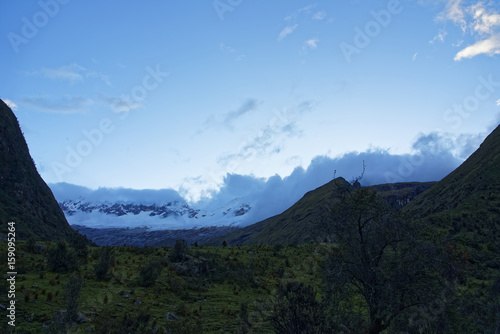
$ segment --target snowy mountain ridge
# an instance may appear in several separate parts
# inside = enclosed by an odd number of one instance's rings
[[[146,227],[152,230],[183,229],[212,226],[239,226],[245,221],[252,206],[241,199],[233,200],[224,206],[214,209],[195,209],[185,202],[176,200],[157,203],[135,203],[128,201],[89,201],[82,197],[75,200],[68,200],[60,201],[59,204],[70,224],[94,228],[129,228]]]

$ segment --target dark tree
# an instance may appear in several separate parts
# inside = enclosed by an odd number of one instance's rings
[[[438,248],[434,246],[422,237],[420,227],[391,208],[375,191],[365,188],[345,187],[333,208],[324,230],[333,244],[330,249],[329,257],[324,266],[324,283],[333,309],[334,323],[340,323],[354,331],[359,330],[359,326],[365,326],[370,334],[380,333],[389,327],[396,318],[406,316],[417,307],[429,304],[437,293],[442,290],[446,283],[444,275],[448,267]],[[366,319],[367,314],[368,318],[367,324],[359,323],[359,319]],[[448,278],[453,279],[454,275],[448,271]]]
[[[84,285],[84,280],[75,274],[72,274],[68,279],[66,286],[66,300],[67,304],[66,317],[66,322],[68,323],[72,322],[76,320],[78,315],[78,300],[82,289]]]
[[[184,259],[188,248],[186,240],[181,239],[176,240],[176,241],[172,252],[171,252],[169,257],[172,262],[182,262]]]
[[[78,267],[78,258],[76,253],[73,248],[68,247],[65,241],[61,240],[56,245],[49,249],[47,259],[47,264],[50,271],[57,272],[68,272],[76,270]]]
[[[97,280],[104,281],[109,279],[109,270],[113,267],[114,263],[114,256],[112,252],[112,247],[102,247],[100,253],[100,257],[99,262],[96,263],[94,267],[94,272]]]
[[[148,262],[145,266],[140,269],[140,285],[144,287],[148,287],[152,286],[160,275],[162,270],[162,266],[160,261],[156,259],[153,259]]]

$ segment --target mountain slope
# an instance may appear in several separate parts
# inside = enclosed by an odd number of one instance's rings
[[[320,187],[307,193],[289,209],[280,214],[244,228],[213,239],[210,244],[221,244],[224,240],[229,244],[295,244],[317,240],[320,235],[318,224],[328,213],[333,204],[338,193],[354,187],[344,179],[340,177]],[[408,183],[387,184],[372,186],[378,190],[379,195],[395,207],[400,207],[409,202],[419,194],[432,186],[435,182],[422,183],[414,182]]]
[[[463,246],[480,266],[487,270],[496,271],[500,270],[500,207],[500,125],[485,140],[480,146],[464,163],[433,187],[419,196],[403,209],[408,215],[422,221],[427,225],[433,227],[435,232],[440,232],[440,235]]]
[[[498,218],[500,199],[500,126],[498,126],[484,141],[476,151],[461,165],[437,184],[412,202],[404,209],[415,217],[424,217],[431,218],[451,214],[455,215],[463,213],[484,219]]]
[[[56,240],[60,238],[70,239],[78,235],[68,224],[52,193],[40,176],[30,155],[27,144],[21,131],[16,117],[12,110],[0,99],[0,238],[5,238],[7,231],[7,222],[12,221],[16,223],[16,238],[25,239],[32,237],[39,240]]]

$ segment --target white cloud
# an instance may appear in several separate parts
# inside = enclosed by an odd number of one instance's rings
[[[229,53],[232,54],[237,53],[237,50],[230,46],[226,45],[223,42],[222,44],[221,42],[220,47],[221,52],[225,53]],[[240,61],[244,59],[245,57],[245,55],[243,54],[238,54],[238,56],[236,58],[237,61]]]
[[[17,110],[18,107],[17,104],[12,101],[8,99],[3,99],[3,100],[7,106],[8,106],[13,110]]]
[[[477,42],[474,44],[465,48],[457,53],[454,59],[455,61],[459,61],[465,58],[469,58],[469,59],[481,54],[486,54],[490,55],[500,54],[500,33],[488,38]]]
[[[442,42],[443,42],[447,34],[447,31],[444,29],[440,29],[438,33],[435,35],[433,39],[428,42],[432,44],[437,41]]]
[[[500,14],[496,13],[496,8],[491,7],[492,2],[485,3],[481,1],[467,2],[467,4],[461,0],[446,0],[446,5],[445,9],[436,19],[446,21],[451,21],[460,27],[464,34],[468,32],[475,38],[475,42],[459,51],[454,58],[455,62],[467,58],[471,58],[483,54],[491,55],[500,54]],[[443,41],[445,36],[444,30],[442,30],[429,42]],[[462,45],[463,41],[458,42],[452,45],[459,48]]]
[[[118,188],[113,189],[103,188],[93,191],[83,187],[62,183],[49,185],[58,201],[83,197],[90,201],[118,201],[140,203],[162,203],[173,200],[185,203],[179,192],[185,196],[189,196],[197,202],[189,204],[196,208],[203,207],[219,208],[236,199],[252,204],[252,210],[244,218],[242,225],[252,224],[282,212],[291,206],[308,192],[331,181],[334,175],[350,181],[362,173],[363,160],[367,166],[361,183],[368,186],[372,185],[399,182],[412,182],[439,181],[454,169],[477,148],[486,135],[485,133],[474,135],[463,134],[458,136],[444,133],[420,134],[412,146],[414,153],[408,154],[392,154],[382,149],[373,149],[363,152],[350,152],[338,157],[317,156],[310,161],[308,168],[296,167],[291,174],[285,177],[275,175],[266,179],[250,175],[243,175],[229,172],[224,174],[220,182],[207,188],[208,175],[188,179],[180,187],[179,191],[170,189],[156,190],[137,190]],[[200,188],[201,194],[188,194],[194,188]],[[290,157],[296,162],[300,157]]]
[[[305,42],[305,47],[306,47],[313,50],[316,49],[317,49],[317,44],[319,41],[319,39],[315,38],[311,39],[310,39],[306,41]]]
[[[326,16],[326,12],[324,11],[319,11],[313,15],[312,19],[315,20],[323,20]]]
[[[223,43],[221,43],[220,46],[221,51],[223,52],[232,53],[236,52],[236,50],[230,46],[228,46]]]
[[[96,78],[104,82],[106,85],[111,86],[111,83],[108,76],[98,72],[89,70],[84,67],[74,63],[55,68],[51,68],[45,67],[40,69],[34,72],[27,73],[33,75],[40,75],[49,79],[54,80],[66,81],[73,85],[80,82],[83,82],[85,78]]]
[[[500,106],[500,99],[495,102],[497,102],[497,106]]]
[[[82,113],[86,112],[88,107],[94,103],[91,99],[86,98],[78,96],[71,96],[67,95],[59,98],[54,98],[50,96],[37,96],[27,97],[18,101],[21,103],[27,104],[38,109],[42,111],[53,113],[69,114],[78,113]]]
[[[139,108],[143,106],[138,102],[129,97],[125,96],[100,96],[100,100],[103,104],[107,106],[117,113],[122,113],[120,112],[126,113]]]
[[[412,62],[415,62],[417,58],[418,54],[418,52],[417,52],[413,54],[412,58]]]
[[[469,11],[473,17],[475,21],[473,23],[473,30],[481,34],[493,34],[495,26],[500,26],[500,14],[493,12],[489,14],[484,7],[483,3],[477,3],[469,8]]]
[[[299,15],[300,13],[304,12],[309,13],[312,9],[316,7],[317,6],[313,4],[309,4],[311,5],[308,5],[299,9],[293,13],[285,17],[285,21],[290,21],[296,19]]]
[[[285,37],[294,32],[294,31],[298,26],[298,24],[296,24],[292,26],[288,26],[283,29],[280,33],[278,37],[278,41],[280,41],[284,39]]]
[[[83,74],[85,70],[82,66],[75,64],[71,64],[69,65],[63,66],[56,68],[43,68],[38,72],[42,75],[50,79],[54,80],[58,80],[69,81],[71,85],[78,82],[83,81],[84,77]]]
[[[457,24],[461,27],[462,31],[466,31],[467,23],[465,19],[465,14],[463,9],[461,5],[462,0],[448,0],[445,11],[437,18],[443,20],[450,20]]]

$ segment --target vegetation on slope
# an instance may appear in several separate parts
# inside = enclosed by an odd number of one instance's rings
[[[7,222],[12,221],[16,223],[16,238],[21,239],[28,239],[32,237],[38,240],[57,240],[61,238],[70,239],[75,238],[79,235],[69,226],[51,191],[39,175],[29,153],[27,145],[16,118],[12,110],[0,99],[0,237],[4,239],[7,234]]]

